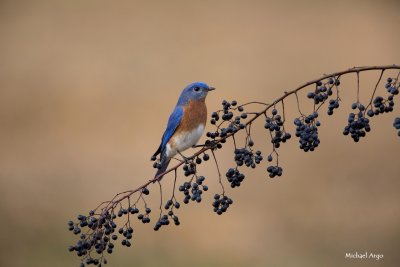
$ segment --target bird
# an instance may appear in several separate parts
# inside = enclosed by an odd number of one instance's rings
[[[160,161],[158,165],[158,169],[155,175],[154,179],[161,180],[163,176],[157,177],[161,174],[165,172],[172,158],[179,153],[182,156],[181,152],[195,146],[201,137],[204,131],[207,119],[207,109],[205,100],[209,92],[216,89],[203,82],[195,82],[186,86],[183,90],[173,111],[169,117],[166,129],[162,137],[161,142],[157,150],[152,157],[154,161],[159,154],[160,156]]]

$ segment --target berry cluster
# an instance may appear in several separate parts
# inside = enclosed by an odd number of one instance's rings
[[[68,221],[68,229],[77,235],[81,233],[81,228],[89,227],[88,234],[80,234],[80,240],[73,246],[69,246],[68,250],[71,252],[75,251],[79,257],[83,257],[81,266],[90,265],[92,264],[101,266],[101,263],[106,264],[107,262],[103,254],[106,250],[110,255],[113,251],[114,245],[112,241],[118,240],[118,236],[114,233],[117,226],[114,221],[117,216],[109,213],[103,214],[98,218],[95,217],[94,211],[90,211],[89,216],[79,215],[78,218],[78,222]],[[127,226],[126,231],[120,229],[119,233],[124,235],[127,238],[122,241],[122,245],[131,244],[126,240],[132,238],[133,228]],[[94,258],[89,252],[94,249],[99,256],[99,258]]]
[[[85,263],[81,262],[80,267],[84,267],[86,262],[87,265],[91,265],[92,264],[96,266],[100,266],[101,267],[101,260],[93,258],[89,256],[86,260]],[[104,264],[107,264],[107,260],[104,258],[103,260]]]
[[[184,184],[180,186],[179,187],[179,191],[183,192],[185,196],[183,202],[186,204],[188,204],[190,200],[195,201],[199,203],[202,201],[202,197],[203,191],[208,191],[208,186],[203,184],[205,177],[203,176],[200,176],[196,177],[196,182],[191,183],[189,182],[184,182]]]
[[[206,135],[208,137],[214,140],[215,140],[215,138],[219,137],[220,133],[217,131],[215,132],[207,132]],[[207,141],[209,141],[208,139]]]
[[[317,104],[321,103],[327,100],[329,96],[331,96],[333,92],[332,93],[332,88],[333,86],[337,86],[341,85],[339,79],[334,79],[336,78],[330,77],[327,82],[324,82],[320,81],[316,82],[316,88],[314,92],[307,93],[307,97],[314,100],[314,103]]]
[[[370,117],[376,116],[383,113],[387,113],[393,111],[394,102],[393,101],[393,97],[392,95],[387,98],[389,99],[384,99],[384,98],[380,96],[376,96],[373,101],[373,106],[370,107],[372,108],[368,110],[367,115]]]
[[[171,210],[170,210],[167,215],[164,215],[160,216],[160,217],[153,229],[156,231],[158,231],[161,227],[165,225],[169,225],[170,223],[169,217],[171,218],[176,226],[180,225],[180,222],[178,216],[174,215],[173,211]]]
[[[226,137],[229,134],[235,133],[239,130],[238,129],[233,123],[229,123],[228,127],[221,128],[220,131],[219,135],[222,139],[222,137]]]
[[[236,106],[237,102],[235,101],[229,102],[225,100],[222,101],[223,111],[222,120],[227,121],[228,121],[233,118],[233,113],[231,111],[231,107]]]
[[[296,134],[295,132],[296,137],[299,137],[300,148],[304,150],[305,152],[312,151],[320,144],[320,140],[318,136],[318,127],[320,126],[320,122],[316,119],[319,113],[315,112],[308,116],[303,116],[294,120],[294,124],[296,125]]]
[[[147,224],[145,223],[150,223],[151,219],[150,220],[149,214],[151,213],[151,209],[147,207],[145,209],[145,214],[140,213],[137,217],[142,223]],[[140,211],[136,208],[132,208],[134,209],[131,212],[131,214],[134,214],[139,212]]]
[[[123,235],[124,237],[124,238],[121,242],[122,245],[128,247],[132,246],[131,245],[130,239],[131,240],[133,236],[133,228],[129,226],[130,227],[120,228],[118,232],[118,233]],[[115,238],[117,238],[116,234],[114,237]]]
[[[281,142],[285,143],[286,141],[287,140],[291,138],[291,134],[287,132],[285,132],[283,128],[284,122],[281,117],[282,116],[278,115],[278,111],[274,108],[272,111],[272,117],[266,117],[266,122],[264,126],[264,128],[268,129],[270,132],[272,137],[271,141],[274,147],[275,148],[279,148]]]
[[[247,117],[247,113],[243,113],[239,116],[236,116],[234,122],[234,123],[236,127],[236,128],[243,129],[245,128],[245,123],[244,125],[241,121],[241,119],[246,119]]]
[[[329,102],[327,114],[329,115],[333,115],[334,109],[335,109],[339,108],[339,104],[340,100],[339,98],[337,99],[333,99],[329,100]]]
[[[223,100],[222,103],[223,108],[222,111],[223,115],[222,116],[222,120],[225,121],[229,121],[233,118],[234,114],[233,114],[232,110],[236,109],[235,106],[237,105],[237,101],[234,100],[230,102]],[[213,112],[211,115],[212,118],[210,122],[211,124],[215,125],[218,120],[219,122],[220,117],[219,112]],[[235,117],[235,121],[238,121],[237,125],[238,124],[240,123],[240,117]],[[243,107],[239,106],[241,107],[236,108],[241,112],[243,111]],[[247,116],[246,114],[242,114],[241,118],[245,119]]]
[[[393,125],[395,128],[395,129],[399,130],[398,132],[398,136],[400,136],[400,117],[396,117],[394,121]]]
[[[219,122],[220,117],[218,113],[219,112],[213,112],[211,115],[212,118],[210,122],[212,125],[215,125],[218,120]]]
[[[400,83],[397,83],[396,85],[397,79],[390,78],[387,78],[387,84],[386,82],[385,87],[389,93],[389,94],[394,95],[398,95],[399,93],[399,91]]]
[[[187,177],[196,173],[196,164],[195,164],[192,162],[187,162],[183,167],[184,175]],[[199,158],[198,158],[198,159],[202,160]]]
[[[222,213],[226,212],[229,207],[233,202],[233,200],[225,195],[215,194],[214,199],[214,201],[212,205],[214,208],[213,210],[219,215],[224,214]]]
[[[241,174],[238,169],[231,168],[226,172],[226,176],[229,183],[230,182],[232,188],[238,187],[240,186],[242,181],[244,180],[245,176],[242,172]]]
[[[222,118],[222,120],[229,123],[227,127],[223,127],[217,126],[217,132],[207,132],[207,136],[214,140],[217,137],[225,137],[229,134],[235,133],[241,129],[245,129],[245,124],[241,123],[241,119],[246,119],[248,114],[243,113],[239,116],[234,117],[233,111],[237,109],[240,113],[244,110],[242,106],[236,107],[238,102],[234,100],[230,102],[223,100],[222,105],[222,110],[215,112],[211,113],[211,119],[210,123],[214,125]],[[222,117],[220,116],[220,112],[222,113]],[[220,143],[216,144],[222,146]],[[225,143],[222,140],[221,143]],[[216,148],[221,148],[220,146]]]
[[[353,102],[352,107],[353,110],[358,109],[358,110],[357,114],[353,113],[353,112],[349,114],[348,120],[348,124],[344,129],[343,133],[344,135],[348,135],[350,134],[354,141],[358,142],[361,137],[365,137],[367,131],[368,133],[371,129],[369,124],[369,120],[365,115],[365,106],[360,103],[354,103]]]
[[[276,176],[281,176],[283,172],[283,169],[279,166],[272,166],[272,165],[267,167],[267,172],[269,173],[269,177],[272,178],[274,178]]]
[[[167,201],[165,205],[165,209],[168,210],[173,207],[177,209],[181,208],[180,207],[180,203],[176,201],[175,201],[172,199],[171,199]]]
[[[371,108],[367,111],[367,115],[370,117],[376,116],[380,114],[385,113],[391,112],[393,111],[394,103],[394,96],[399,94],[399,91],[400,83],[396,84],[396,80],[391,79],[393,78],[388,78],[385,87],[389,95],[386,100],[385,98],[380,96],[376,96],[373,101]]]
[[[164,206],[165,210],[169,210],[167,214],[161,216],[161,213],[159,219],[156,223],[154,227],[154,230],[157,231],[164,225],[169,225],[170,223],[168,216],[169,217],[173,220],[175,225],[180,225],[180,222],[178,216],[175,215],[173,211],[174,208],[179,209],[180,207],[180,203],[174,199],[176,198],[174,196],[173,198],[168,200]]]
[[[238,166],[241,166],[246,165],[244,166],[255,168],[257,163],[259,165],[263,158],[261,154],[261,151],[256,151],[255,153],[250,149],[245,148],[241,148],[239,149],[235,149],[234,153],[234,157],[235,161]]]

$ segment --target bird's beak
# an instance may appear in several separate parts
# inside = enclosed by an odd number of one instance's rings
[[[212,91],[216,89],[217,88],[211,87],[210,88],[209,86],[208,91]]]

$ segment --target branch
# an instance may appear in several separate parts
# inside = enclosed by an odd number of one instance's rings
[[[380,114],[393,111],[394,101],[394,96],[399,94],[400,83],[399,79],[400,73],[394,78],[388,77],[385,87],[388,93],[387,98],[375,95],[385,70],[400,70],[400,65],[388,65],[386,66],[377,66],[355,67],[342,71],[326,74],[319,78],[309,81],[290,91],[269,104],[258,101],[238,105],[236,101],[228,102],[222,101],[223,109],[212,113],[211,124],[216,126],[215,132],[208,132],[206,137],[210,137],[201,148],[190,157],[180,161],[174,166],[135,189],[125,191],[117,194],[109,201],[103,202],[87,215],[78,215],[78,222],[68,221],[69,230],[76,234],[81,234],[77,244],[69,247],[69,251],[75,251],[81,259],[81,266],[88,264],[98,265],[106,262],[104,251],[112,253],[114,246],[113,242],[119,238],[114,232],[117,226],[115,222],[116,218],[128,214],[127,222],[117,231],[123,236],[122,245],[130,247],[133,230],[131,224],[130,215],[137,214],[138,219],[144,223],[150,223],[150,210],[145,199],[150,192],[148,187],[155,182],[159,182],[160,200],[160,215],[153,230],[158,230],[164,225],[168,225],[171,218],[175,225],[181,224],[175,213],[180,204],[175,197],[175,190],[178,168],[182,166],[189,180],[179,186],[179,191],[184,193],[184,203],[188,204],[190,200],[201,202],[203,192],[208,191],[204,176],[198,176],[197,165],[210,159],[206,151],[211,151],[217,170],[222,193],[214,195],[213,210],[220,215],[225,212],[234,201],[227,196],[221,177],[220,168],[214,151],[221,148],[229,138],[233,139],[235,167],[228,170],[226,176],[232,188],[240,186],[246,176],[239,171],[242,165],[254,168],[263,160],[262,152],[253,150],[254,143],[251,137],[251,126],[255,120],[264,115],[266,123],[264,127],[269,130],[272,146],[272,151],[267,158],[268,162],[275,160],[275,165],[268,166],[267,170],[271,178],[282,175],[283,170],[279,163],[278,147],[291,138],[291,134],[285,130],[286,118],[284,100],[291,95],[296,96],[297,108],[300,116],[294,120],[296,127],[296,135],[299,139],[300,146],[305,152],[314,151],[319,144],[318,129],[321,123],[318,119],[320,109],[329,99],[328,115],[332,115],[334,110],[338,108],[340,102],[339,93],[340,79],[344,74],[357,73],[357,100],[352,105],[354,112],[349,114],[348,123],[343,132],[344,136],[350,134],[356,143],[370,131],[369,119]],[[366,107],[359,102],[360,80],[359,72],[380,71],[380,75],[372,93],[370,101]],[[159,178],[171,172],[175,173],[172,195],[165,204],[164,209],[169,212],[163,215],[163,200],[162,187]],[[316,89],[306,95],[314,101],[314,111],[308,115],[301,112],[298,92],[314,84]],[[246,134],[245,146],[239,149],[234,135],[244,130]],[[263,105],[262,109],[257,112],[243,112],[250,105]],[[395,129],[400,129],[400,118],[396,118],[394,125]],[[91,257],[92,250],[96,251],[100,258]],[[88,231],[83,235],[80,230],[88,226]],[[136,200],[131,202],[131,197],[138,192]],[[124,200],[128,201],[128,208],[124,208]],[[139,207],[144,206],[144,212],[140,213]],[[241,114],[234,118],[234,112]],[[332,97],[335,90],[337,97]],[[282,117],[278,112],[282,110]]]

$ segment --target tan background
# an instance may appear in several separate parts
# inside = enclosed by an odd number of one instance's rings
[[[67,230],[66,221],[108,199],[118,192],[138,186],[154,174],[149,157],[157,147],[168,117],[182,88],[189,82],[202,80],[218,88],[207,100],[210,111],[217,109],[223,99],[270,101],[280,96],[282,92],[323,74],[359,65],[400,64],[399,44],[400,6],[397,1],[191,1],[74,1],[3,1],[0,5],[0,208],[1,219],[0,266],[78,266],[78,259],[65,248],[76,239]],[[255,171],[246,170],[247,179],[241,188],[228,191],[235,202],[226,215],[218,216],[212,212],[211,197],[218,190],[215,167],[210,163],[200,169],[207,177],[210,189],[201,205],[184,206],[179,212],[182,223],[180,227],[170,226],[155,234],[151,226],[136,223],[137,233],[132,249],[118,247],[109,259],[112,266],[355,266],[398,266],[400,259],[400,194],[399,138],[392,126],[394,116],[399,116],[399,109],[372,121],[373,131],[357,145],[341,134],[351,102],[355,100],[354,75],[343,79],[342,95],[343,107],[334,117],[321,116],[320,137],[323,143],[314,154],[304,153],[297,148],[297,138],[280,148],[284,176],[274,180],[267,178],[265,163]],[[384,260],[344,260],[345,253],[354,251],[384,254]],[[256,146],[266,153],[270,148],[266,133],[261,124],[254,128]],[[367,100],[378,73],[362,74],[362,100]],[[217,153],[224,171],[232,165],[232,149],[230,145]],[[291,131],[294,112],[294,103],[291,99],[287,104]],[[171,176],[164,181],[171,185]]]

